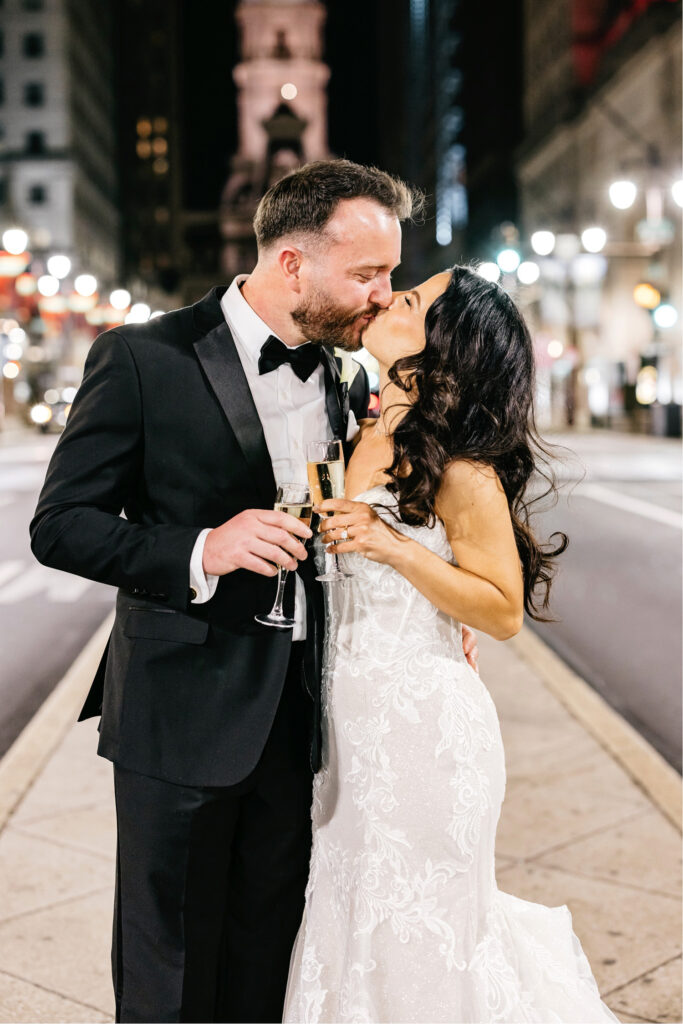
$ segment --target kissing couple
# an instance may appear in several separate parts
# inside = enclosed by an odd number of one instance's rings
[[[528,525],[524,493],[541,453],[533,422],[533,353],[528,329],[508,293],[464,265],[439,273],[408,291],[392,292],[391,273],[400,262],[401,226],[423,201],[416,191],[379,169],[335,159],[308,164],[271,186],[255,213],[258,265],[191,306],[103,333],[93,343],[66,428],[53,454],[31,527],[32,550],[44,564],[118,587],[114,627],[80,717],[100,716],[98,754],[112,761],[118,824],[112,963],[117,1021],[372,1022],[616,1021],[600,996],[567,907],[545,907],[497,890],[494,869],[495,832],[505,788],[504,756],[496,708],[476,669],[476,629],[502,641],[519,631],[524,613],[543,618],[555,557],[564,547],[541,546]],[[335,439],[344,444],[347,496],[321,503],[319,533],[274,506],[279,485],[306,482],[306,444]],[[369,379],[359,366],[353,380],[333,351],[356,352],[363,343],[381,369],[381,416],[368,418]],[[272,605],[277,567],[288,569],[283,606],[295,625],[280,631],[254,621]],[[323,586],[315,574],[334,550],[348,579]]]

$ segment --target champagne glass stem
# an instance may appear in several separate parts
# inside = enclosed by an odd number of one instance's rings
[[[271,611],[271,615],[278,617],[283,617],[283,602],[285,590],[285,586],[288,574],[288,570],[283,568],[282,566],[278,566],[278,585],[276,597],[274,605]]]

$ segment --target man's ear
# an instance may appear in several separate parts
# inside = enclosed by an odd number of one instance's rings
[[[292,245],[282,246],[277,257],[277,264],[287,286],[296,293],[300,293],[302,289],[301,274],[302,266],[304,258],[301,250]]]

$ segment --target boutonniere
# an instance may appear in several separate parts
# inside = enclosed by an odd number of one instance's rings
[[[352,358],[351,354],[341,349],[335,349],[335,356],[341,360],[341,364],[339,380],[340,385],[346,385],[349,389],[360,369],[360,364]]]

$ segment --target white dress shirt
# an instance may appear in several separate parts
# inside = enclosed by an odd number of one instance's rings
[[[332,439],[333,434],[327,415],[323,368],[319,365],[304,383],[298,378],[289,363],[284,363],[273,371],[259,375],[258,364],[261,348],[273,331],[253,310],[241,293],[240,286],[249,275],[238,275],[221,298],[221,306],[235,343],[263,429],[266,443],[271,459],[276,483],[307,483],[305,447],[308,441]],[[190,567],[190,585],[198,592],[192,603],[204,603],[213,596],[219,577],[205,574],[202,565],[204,545],[210,529],[204,529],[198,537],[192,553]],[[297,573],[296,581],[293,641],[306,638],[305,595],[302,581]],[[352,411],[349,416],[347,441],[356,435],[358,427]]]

